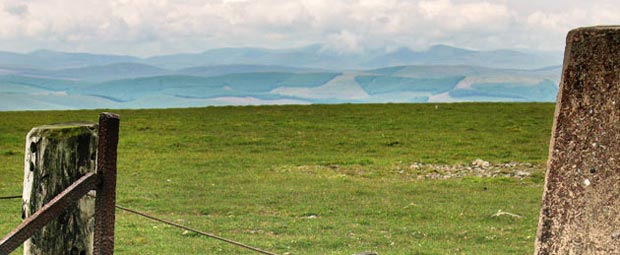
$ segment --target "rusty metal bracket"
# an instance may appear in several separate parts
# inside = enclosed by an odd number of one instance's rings
[[[117,150],[120,118],[118,114],[108,113],[100,113],[99,120],[99,138],[97,162],[97,174],[99,177],[99,184],[96,189],[95,212],[94,249],[94,255],[112,255],[114,251],[114,234],[115,212],[116,198]]]
[[[21,245],[26,240],[32,236],[35,232],[46,225],[51,221],[55,219],[63,213],[66,209],[68,207],[91,190],[95,189],[98,179],[95,173],[88,173],[69,186],[69,187],[55,197],[32,215],[26,219],[15,229],[1,240],[0,241],[0,255],[7,255]]]

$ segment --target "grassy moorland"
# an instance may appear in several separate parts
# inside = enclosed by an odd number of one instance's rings
[[[119,148],[118,204],[151,213],[155,215],[281,254],[348,254],[370,250],[383,254],[530,254],[533,249],[543,183],[542,172],[523,178],[483,178],[474,176],[442,180],[419,178],[420,170],[409,166],[415,162],[452,165],[467,164],[478,157],[493,163],[512,162],[527,162],[541,167],[546,160],[554,105],[550,104],[502,104],[412,104],[225,107],[155,110],[121,110],[121,130]],[[214,240],[194,235],[119,211],[117,215],[116,254],[254,254]],[[97,121],[98,111],[52,111],[48,112],[0,112],[0,196],[21,194],[24,139],[30,128],[38,125],[78,120]],[[0,234],[5,234],[20,222],[20,200],[1,200],[0,205]],[[492,217],[498,210],[508,211],[525,217]]]

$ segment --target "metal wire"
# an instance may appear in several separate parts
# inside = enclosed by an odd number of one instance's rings
[[[198,230],[188,227],[180,225],[176,223],[155,217],[145,213],[124,207],[118,205],[114,205],[117,209],[131,213],[162,223],[178,228],[186,230],[192,232],[215,239],[221,241],[240,247],[254,251],[260,253],[268,255],[278,255],[278,254],[247,245],[242,243],[221,237],[213,234]],[[6,197],[0,197],[0,200],[5,199],[11,199],[22,198],[22,196],[8,196]],[[95,196],[88,194],[88,196],[95,198]]]
[[[18,196],[12,196],[0,197],[0,200],[4,200],[13,199],[22,198],[22,196],[20,195]]]
[[[238,242],[231,240],[212,234],[191,228],[184,226],[165,220],[137,211],[116,205],[116,208],[128,212],[156,221],[176,227],[182,229],[196,233],[205,236],[225,242],[234,245],[264,254],[271,255],[276,255],[278,254],[266,251]]]
[[[260,253],[268,255],[278,255],[278,254],[267,251],[254,247],[235,241],[218,236],[217,235],[198,230],[188,227],[180,225],[176,223],[155,217],[146,213],[124,207],[120,206],[116,204],[115,207],[120,210],[135,214],[158,222],[166,224],[171,226],[189,231],[205,236],[221,241],[240,247],[254,251]],[[88,194],[88,196],[95,198],[96,196]]]

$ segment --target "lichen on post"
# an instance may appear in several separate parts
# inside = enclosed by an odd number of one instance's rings
[[[77,123],[66,123],[42,126],[34,128],[27,135],[26,142],[22,218],[27,218],[74,182],[85,174],[96,170],[97,146],[98,148],[97,124],[81,122]],[[76,204],[68,208],[65,213],[34,234],[24,245],[24,255],[41,254],[65,254],[88,255],[93,254],[93,237],[95,198],[85,196],[76,202]]]

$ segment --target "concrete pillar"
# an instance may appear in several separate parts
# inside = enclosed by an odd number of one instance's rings
[[[568,33],[564,61],[564,65],[557,103],[541,212],[539,222],[535,254],[620,254],[620,26],[601,26],[574,29]]]

